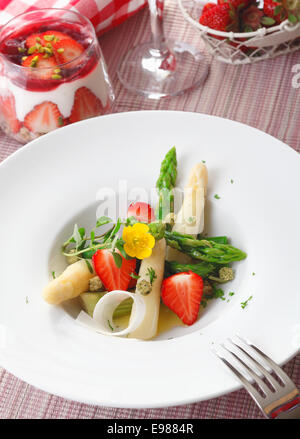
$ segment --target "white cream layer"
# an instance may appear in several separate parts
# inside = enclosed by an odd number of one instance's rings
[[[109,86],[105,79],[105,74],[100,60],[97,66],[87,75],[82,78],[69,82],[63,83],[53,90],[47,91],[30,91],[15,85],[8,78],[0,77],[0,93],[10,92],[15,96],[16,113],[19,120],[24,121],[26,115],[37,105],[45,101],[50,101],[56,104],[64,118],[69,117],[74,103],[74,97],[76,90],[83,86],[89,88],[101,101],[104,108],[107,104],[109,93]]]

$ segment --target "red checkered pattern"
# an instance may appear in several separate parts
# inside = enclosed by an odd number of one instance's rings
[[[0,0],[0,25],[4,24],[12,18],[19,14],[36,9],[45,8],[63,8],[75,10],[90,19],[94,26],[98,35],[100,35],[106,31],[118,25],[130,17],[139,10],[146,5],[146,0]]]
[[[100,42],[112,81],[116,96],[116,101],[113,112],[121,112],[147,110],[172,110],[200,112],[238,121],[257,128],[278,138],[300,153],[300,88],[293,88],[293,67],[300,64],[298,52],[252,65],[235,67],[212,60],[209,76],[203,87],[172,99],[165,99],[158,101],[145,99],[128,93],[117,79],[116,71],[120,60],[129,49],[137,44],[149,41],[150,35],[149,12],[144,10],[110,32],[103,35]],[[127,409],[88,405],[51,395],[25,383],[0,367],[0,419],[9,418],[51,418],[142,419],[180,419],[263,418],[262,414],[247,392],[243,389],[211,400],[182,406],[157,409]],[[176,0],[165,0],[164,12],[165,32],[169,37],[195,44],[195,45],[204,48],[198,33],[181,17]],[[0,162],[22,146],[0,132]],[[285,370],[300,389],[300,353],[283,366]],[[201,132],[199,132],[199,148],[201,148]],[[81,0],[82,5],[89,0]],[[262,333],[262,337],[269,336]]]

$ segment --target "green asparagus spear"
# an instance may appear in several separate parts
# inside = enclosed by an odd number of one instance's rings
[[[204,262],[201,262],[193,264],[181,264],[175,261],[167,261],[165,262],[166,270],[168,273],[173,274],[183,272],[191,271],[195,273],[204,278],[208,278],[208,275],[217,271],[216,266],[212,264]]]
[[[167,214],[174,212],[174,195],[172,192],[172,190],[175,186],[177,175],[177,167],[176,148],[174,147],[169,150],[161,164],[160,174],[156,184],[156,186],[159,196],[159,201],[158,206],[156,210],[156,215],[159,220],[164,219]]]
[[[166,241],[169,246],[177,249],[193,258],[212,263],[217,264],[225,265],[235,261],[238,261],[246,258],[246,253],[228,244],[222,244],[212,241],[204,240],[206,239],[198,240],[193,238],[188,235],[184,235],[174,232],[165,231],[165,237]]]
[[[204,239],[208,241],[213,241],[217,243],[224,244],[228,244],[228,240],[227,236],[223,236],[209,237],[204,237],[200,235],[198,235],[197,239],[201,240]]]

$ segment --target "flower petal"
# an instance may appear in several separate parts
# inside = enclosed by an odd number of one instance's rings
[[[136,252],[136,257],[139,259],[144,259],[150,257],[152,253],[152,249],[150,248],[146,248],[142,249],[137,249]]]
[[[129,255],[131,257],[136,257],[137,250],[134,245],[131,244],[126,242],[124,245],[124,249],[128,256]]]
[[[149,228],[148,225],[140,223],[137,223],[133,225],[133,229],[135,233],[142,234],[147,233],[149,232]]]
[[[155,245],[155,238],[149,233],[148,232],[147,241],[147,246],[152,249]]]
[[[133,228],[130,226],[123,228],[123,230],[122,237],[124,241],[128,241],[132,239],[133,235]]]

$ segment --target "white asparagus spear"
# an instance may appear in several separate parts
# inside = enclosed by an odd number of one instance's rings
[[[182,234],[188,234],[193,236],[197,236],[197,234],[202,232],[204,228],[204,211],[207,182],[208,179],[206,166],[202,163],[197,163],[191,170],[187,184],[184,191],[184,199],[181,208],[176,217],[175,223],[172,230]],[[175,249],[168,247],[167,250],[167,261],[175,260],[182,263],[187,263],[192,259]]]
[[[43,299],[50,304],[56,305],[66,300],[72,299],[78,296],[89,289],[89,280],[95,276],[95,273],[90,271],[88,266],[85,260],[79,260],[73,264],[68,266],[62,274],[58,277],[54,279],[44,288],[43,293]],[[90,267],[93,267],[92,262],[88,260]]]
[[[157,241],[150,257],[142,260],[139,272],[140,277],[137,283],[136,290],[136,294],[139,294],[144,299],[145,307],[145,315],[142,322],[128,337],[147,340],[152,338],[157,334],[157,329],[160,305],[161,286],[164,273],[164,267],[166,248],[166,244],[165,239],[162,239]],[[154,275],[151,286],[150,282],[149,269]],[[135,308],[134,305],[130,319],[134,319]],[[150,290],[149,294],[145,294]]]

